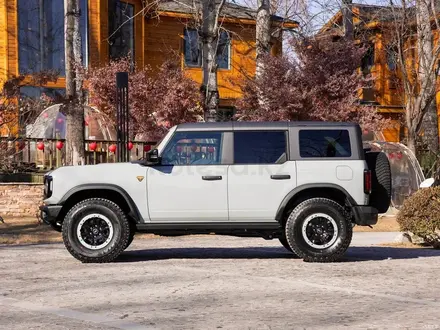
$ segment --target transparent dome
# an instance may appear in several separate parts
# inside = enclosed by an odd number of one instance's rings
[[[26,136],[30,138],[43,139],[66,139],[66,116],[60,112],[61,103],[47,108],[37,117],[34,124],[26,126]],[[110,122],[107,116],[100,112],[96,109],[88,106],[84,106],[85,139],[90,140],[116,140],[116,131],[114,126]]]
[[[370,148],[374,151],[381,151],[387,154],[390,163],[392,179],[392,197],[391,206],[392,206],[398,209],[402,206],[405,199],[419,189],[420,185],[425,179],[423,172],[417,159],[410,149],[401,143],[377,141],[371,141],[363,143],[365,146]]]

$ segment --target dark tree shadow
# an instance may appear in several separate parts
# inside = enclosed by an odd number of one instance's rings
[[[295,256],[282,247],[248,247],[230,248],[217,247],[213,248],[168,248],[125,251],[115,262],[136,262],[175,259],[295,259]],[[381,260],[396,259],[414,259],[426,257],[440,257],[440,250],[428,248],[409,248],[387,247],[373,246],[371,247],[350,247],[341,262],[355,262]]]

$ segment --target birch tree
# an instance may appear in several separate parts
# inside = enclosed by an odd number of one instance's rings
[[[424,142],[432,152],[437,153],[439,149],[438,128],[438,120],[436,98],[436,74],[435,66],[437,66],[438,48],[434,54],[433,43],[433,32],[431,28],[431,12],[430,8],[432,4],[432,18],[436,17],[434,0],[416,0],[415,11],[416,9],[417,35],[417,48],[419,60],[419,76],[421,91],[419,98],[420,108],[424,114],[422,124],[424,133],[423,138]]]
[[[409,6],[408,0],[402,0],[398,5],[390,1],[390,6],[384,14],[387,17],[391,16],[391,22],[385,22],[383,27],[384,35],[391,48],[395,48],[400,82],[404,96],[405,124],[407,131],[407,145],[414,153],[418,151],[417,141],[421,135],[423,141],[431,152],[437,153],[439,148],[438,133],[436,95],[439,90],[437,86],[436,79],[439,70],[438,65],[440,58],[440,43],[433,43],[433,32],[431,28],[432,22],[436,29],[440,32],[436,0],[417,0],[415,6]]]
[[[201,89],[204,97],[204,116],[206,122],[213,122],[217,121],[217,112],[219,104],[218,78],[217,75],[217,52],[220,33],[220,28],[219,21],[221,17],[221,13],[225,3],[225,0],[218,1],[214,0],[200,0],[198,4],[194,3],[194,10],[201,13],[198,29],[201,41],[202,55],[202,62],[203,80]],[[197,10],[198,6],[201,10]]]
[[[65,54],[66,76],[66,99],[62,109],[63,112],[66,116],[66,163],[69,165],[82,165],[85,163],[84,132],[84,106],[83,85],[84,77],[81,69],[82,63],[82,56],[80,26],[80,18],[83,13],[81,13],[79,0],[64,0],[65,16]]]
[[[260,77],[263,73],[265,60],[263,59],[270,53],[271,43],[271,24],[270,1],[268,0],[258,0],[258,6],[256,20],[256,77]]]

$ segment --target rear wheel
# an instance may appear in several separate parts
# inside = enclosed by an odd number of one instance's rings
[[[287,241],[293,252],[305,261],[312,262],[331,262],[339,260],[345,253],[352,239],[352,226],[343,208],[339,204],[332,200],[324,198],[313,198],[305,201],[300,204],[293,210],[288,219],[285,227]]]
[[[97,198],[91,198],[83,201],[75,205],[68,213],[65,218],[62,228],[64,244],[69,252],[77,259],[83,262],[95,262],[100,263],[113,261],[128,245],[130,237],[130,225],[126,216],[119,206],[113,202],[105,199]]]

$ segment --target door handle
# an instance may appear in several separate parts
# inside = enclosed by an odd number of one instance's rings
[[[291,178],[291,176],[289,175],[271,175],[271,179],[276,180],[287,180]]]
[[[207,181],[211,181],[222,180],[222,176],[202,176],[202,179]]]

